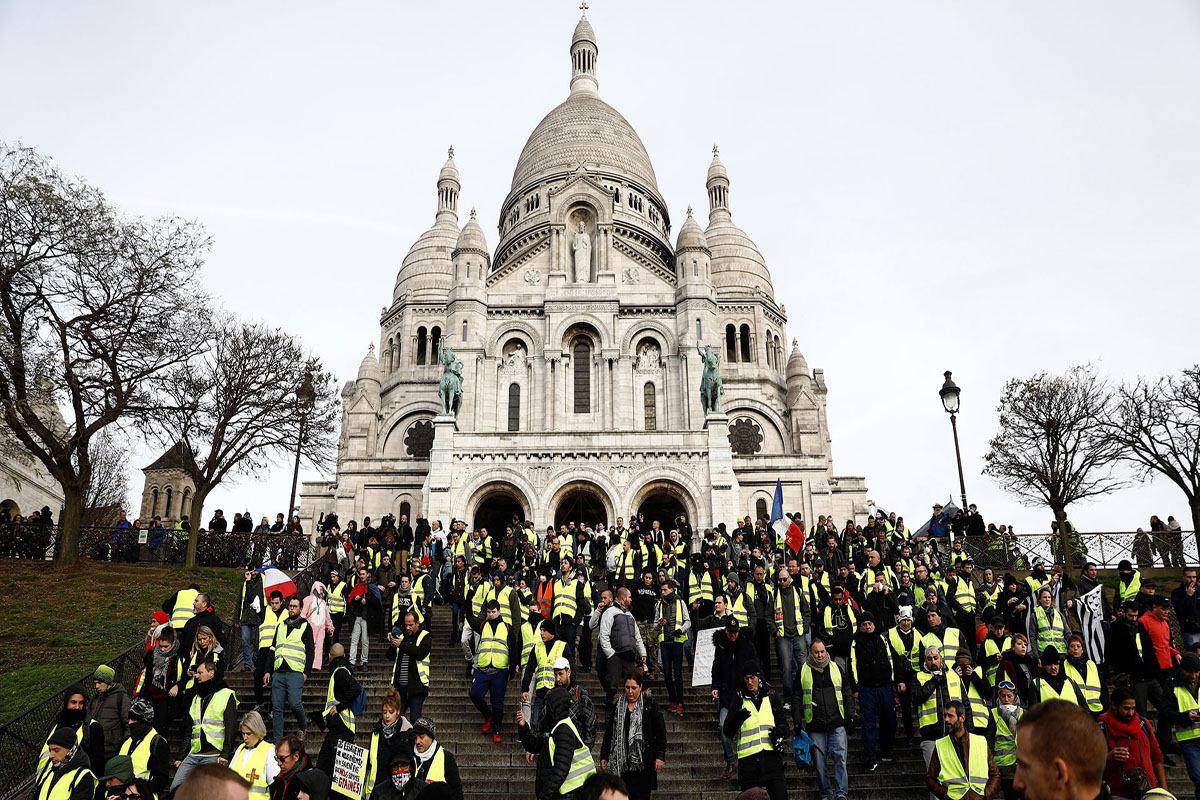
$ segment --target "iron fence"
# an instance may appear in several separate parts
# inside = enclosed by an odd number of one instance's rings
[[[282,533],[244,533],[201,531],[197,542],[197,566],[245,568],[273,564],[285,570],[303,569],[313,562],[315,547],[306,535]],[[183,565],[189,541],[186,532],[103,526],[85,526],[80,529],[79,552],[81,557],[93,560],[134,564]],[[57,554],[60,544],[60,526],[9,523],[0,526],[0,557],[40,560],[50,560]]]
[[[1160,532],[1105,532],[1077,533],[1066,538],[1070,566],[1077,568],[1090,561],[1102,569],[1115,569],[1122,560],[1128,559],[1138,568],[1200,566],[1196,536],[1192,531]],[[977,567],[991,567],[1008,570],[1028,570],[1038,560],[1048,565],[1062,562],[1058,537],[1042,533],[994,535],[983,537],[964,537],[964,550],[971,554]]]

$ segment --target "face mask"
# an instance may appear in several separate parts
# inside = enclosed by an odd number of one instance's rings
[[[1015,714],[1018,707],[1014,704],[1001,704],[999,707],[1002,712],[1006,714]]]
[[[410,773],[406,772],[394,773],[392,776],[392,780],[393,784],[397,790],[403,790],[410,778]]]

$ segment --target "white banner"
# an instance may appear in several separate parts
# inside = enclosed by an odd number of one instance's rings
[[[349,798],[357,800],[363,796],[367,765],[367,750],[340,739],[336,747],[331,789]]]
[[[1077,601],[1077,608],[1082,628],[1082,635],[1084,639],[1085,652],[1090,659],[1098,664],[1103,664],[1105,656],[1105,634],[1102,626],[1103,616],[1103,585],[1098,585],[1088,592],[1080,596]]]
[[[706,686],[711,685],[715,648],[713,637],[721,628],[711,628],[696,632],[695,653],[691,682],[691,686]]]

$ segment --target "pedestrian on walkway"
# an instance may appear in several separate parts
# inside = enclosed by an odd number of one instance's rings
[[[382,596],[379,587],[369,582],[369,570],[365,567],[359,567],[357,573],[358,578],[356,584],[349,590],[347,619],[352,621],[350,661],[353,666],[364,667],[368,664],[370,644],[369,635],[372,629],[379,630],[383,624],[383,615]]]
[[[319,581],[315,581],[311,588],[309,596],[304,599],[301,615],[308,623],[311,629],[314,646],[313,669],[319,671],[322,667],[325,641],[327,636],[332,636],[334,628],[325,585]]]
[[[395,686],[389,688],[382,702],[381,716],[372,729],[370,742],[367,748],[366,778],[363,796],[375,800],[374,787],[388,784],[390,775],[395,775],[394,771],[390,771],[393,755],[398,751],[406,747],[412,752],[412,725],[402,714],[402,700]]]
[[[73,731],[67,727],[59,727],[53,731],[47,741],[47,768],[37,775],[32,796],[42,800],[92,800],[98,783],[85,750],[79,746]]]
[[[557,686],[547,694],[544,712],[548,717],[543,726],[550,732],[543,736],[536,736],[521,711],[517,712],[518,735],[527,753],[536,755],[535,797],[539,800],[552,800],[559,798],[574,800],[587,777],[597,771],[590,751],[569,716],[570,702],[567,690]]]
[[[229,768],[249,783],[251,792],[257,795],[268,793],[270,784],[279,773],[280,769],[276,757],[276,750],[273,744],[266,740],[266,725],[258,711],[251,711],[242,717],[240,723],[241,743],[234,752],[229,764]]]
[[[242,669],[253,669],[258,650],[256,646],[266,611],[267,603],[262,580],[261,572],[247,570],[244,574],[244,581],[241,587],[241,594],[232,623],[241,627]]]
[[[240,738],[237,715],[237,698],[233,691],[226,686],[223,679],[216,677],[216,666],[210,661],[205,661],[197,668],[195,691],[188,713],[191,726],[190,742],[187,754],[175,762],[176,772],[170,790],[174,793],[186,779],[189,772],[197,766],[214,762],[226,767]]]
[[[52,722],[39,758],[37,773],[39,777],[50,768],[51,763],[49,739],[58,729],[68,729],[74,736],[74,743],[78,744],[87,757],[89,765],[94,763],[100,765],[104,762],[104,735],[102,726],[92,718],[88,710],[87,696],[81,683],[74,683],[69,686],[64,694],[62,707]]]
[[[515,664],[519,657],[520,647],[515,630],[503,620],[499,601],[492,597],[486,604],[486,617],[480,628],[480,648],[472,684],[469,691],[470,699],[483,718],[482,733],[491,733],[493,742],[499,745],[502,741],[503,712],[506,688],[510,673],[510,664]],[[490,698],[490,705],[485,701],[485,697]]]
[[[390,657],[394,659],[392,675],[392,684],[398,691],[402,700],[401,714],[407,714],[410,721],[414,722],[421,717],[424,702],[429,693],[430,681],[430,669],[429,658],[432,646],[432,636],[421,628],[417,614],[411,611],[406,613],[403,622],[404,627],[402,632],[393,629],[388,640],[394,650]]]
[[[147,700],[139,698],[132,703],[129,714],[129,735],[123,742],[118,750],[118,755],[128,756],[131,760],[133,775],[149,781],[155,794],[160,795],[167,789],[172,761],[167,740],[153,729],[154,713],[151,703]]]
[[[771,800],[787,800],[788,795],[784,775],[780,744],[791,741],[790,727],[779,697],[760,680],[759,667],[757,661],[748,661],[743,669],[743,686],[738,698],[739,704],[730,711],[723,724],[723,732],[726,737],[737,742],[737,776],[739,785],[743,791],[755,787],[765,788]],[[810,664],[815,656],[829,666],[827,654],[823,645],[819,646],[815,640],[810,654]],[[827,784],[822,784],[822,797],[826,796]],[[818,770],[818,781],[822,773]]]
[[[943,718],[947,735],[938,739],[927,769],[926,784],[932,795],[942,800],[991,800],[1001,788],[1000,776],[984,736],[968,732],[968,716],[963,703],[956,700],[947,704]]]
[[[608,713],[601,751],[601,769],[620,776],[624,780],[630,800],[647,800],[658,787],[658,772],[666,762],[667,734],[663,715],[652,696],[644,691],[644,672],[638,669],[625,679],[624,696],[616,700],[614,709]]]
[[[805,620],[811,616],[810,606],[805,592],[793,583],[793,577],[788,569],[782,567],[778,572],[777,582],[773,590],[771,606],[773,617],[774,644],[777,662],[781,676],[784,711],[791,711],[794,692],[794,682],[796,674],[807,658],[808,646],[805,636],[806,631]],[[765,620],[762,625],[770,625]]]
[[[311,627],[301,616],[301,599],[294,596],[288,599],[288,617],[278,625],[275,632],[273,650],[273,670],[265,675],[265,682],[272,690],[273,722],[273,738],[275,742],[281,741],[284,734],[284,709],[290,709],[297,723],[302,741],[306,733],[307,725],[302,699],[303,687],[312,668],[314,650]]]
[[[678,591],[678,583],[669,577],[661,586],[662,595],[656,607],[655,620],[660,656],[669,702],[668,711],[683,717],[683,652],[691,627],[690,617]]]
[[[430,784],[444,784],[444,787],[436,787],[440,794],[450,800],[463,800],[463,789],[459,769],[454,754],[447,751],[436,739],[436,731],[433,721],[425,717],[421,717],[414,723],[413,730],[415,749],[418,763],[416,777],[419,782]]]
[[[99,723],[104,733],[104,756],[106,761],[116,755],[121,744],[128,735],[128,720],[131,700],[123,684],[115,682],[115,671],[109,665],[99,665],[92,676],[97,695],[92,700],[90,715],[92,719]]]
[[[1101,731],[1105,736],[1108,755],[1105,771],[1105,781],[1113,798],[1121,800],[1132,800],[1131,796],[1145,789],[1166,789],[1167,781],[1164,765],[1164,757],[1157,738],[1147,722],[1136,711],[1136,701],[1132,692],[1127,687],[1119,687],[1113,691],[1109,708],[1098,720]],[[1125,779],[1127,775],[1135,779],[1144,773],[1148,786],[1128,785]],[[1190,731],[1181,730],[1178,735],[1186,742]],[[1186,721],[1189,728],[1192,722]]]
[[[875,620],[871,612],[864,612],[859,622],[859,630],[852,644],[851,657],[851,671],[855,697],[859,703],[862,725],[863,745],[869,772],[878,771],[880,761],[892,763],[896,728],[893,661],[893,655],[887,642],[876,628]]]
[[[330,653],[329,676],[323,711],[319,721],[319,727],[327,731],[316,762],[316,768],[333,775],[336,748],[339,740],[353,745],[356,726],[356,721],[352,707],[359,697],[361,686],[354,676],[346,658],[344,649],[340,644],[334,646]]]

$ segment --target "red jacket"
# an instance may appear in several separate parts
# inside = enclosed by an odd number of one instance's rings
[[[1123,723],[1114,716],[1110,710],[1100,715],[1099,722],[1106,735],[1107,747],[1110,751],[1116,747],[1127,747],[1131,756],[1125,761],[1107,760],[1105,770],[1105,779],[1114,797],[1128,797],[1129,793],[1122,778],[1122,771],[1140,767],[1146,771],[1151,788],[1158,788],[1154,765],[1163,762],[1163,756],[1155,732],[1137,713],[1129,724]]]
[[[1156,664],[1160,670],[1168,670],[1174,668],[1174,657],[1179,654],[1171,645],[1171,635],[1169,622],[1156,616],[1151,612],[1147,612],[1140,617],[1139,622],[1146,631],[1153,645]]]

